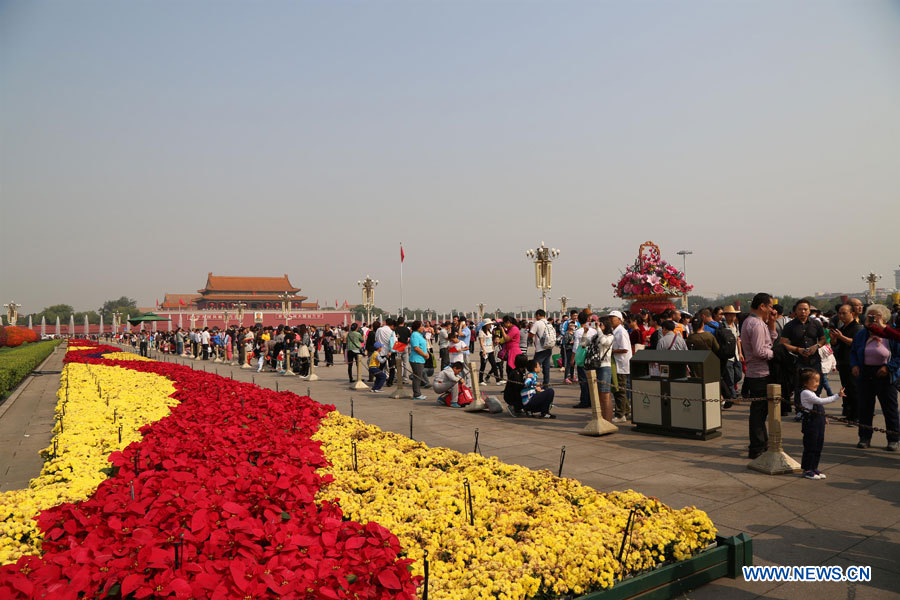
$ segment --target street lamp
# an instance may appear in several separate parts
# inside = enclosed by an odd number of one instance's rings
[[[877,290],[876,286],[877,282],[883,277],[879,274],[875,274],[874,272],[870,272],[870,273],[861,279],[868,284],[868,288],[866,294],[866,302],[867,304],[875,299]]]
[[[675,253],[683,257],[683,277],[686,283],[686,256],[694,253],[688,250],[681,250]],[[686,291],[682,298],[683,309],[688,311],[688,295]]]
[[[243,327],[243,320],[244,310],[247,306],[247,303],[243,302],[239,302],[236,306],[236,317],[238,321],[238,328]]]
[[[547,308],[547,292],[551,290],[552,267],[552,260],[559,256],[560,250],[553,248],[547,248],[542,240],[540,247],[535,250],[526,250],[526,257],[534,260],[535,270],[535,283],[537,288],[541,290],[542,294],[542,307],[545,313]]]
[[[561,305],[561,310],[560,319],[565,318],[567,314],[568,303],[571,299],[565,296],[559,298]]]
[[[282,314],[285,321],[285,327],[289,326],[290,305],[291,295],[285,290],[284,294],[277,296],[281,299],[282,307]]]
[[[368,274],[365,279],[366,280],[356,282],[362,289],[362,294],[363,302],[366,312],[366,322],[367,326],[371,322],[370,313],[374,305],[374,288],[379,284],[378,280],[373,280]]]

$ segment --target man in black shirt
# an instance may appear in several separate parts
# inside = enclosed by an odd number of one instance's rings
[[[823,326],[818,320],[810,319],[810,303],[806,300],[800,300],[795,305],[793,309],[794,318],[784,326],[781,333],[780,342],[785,346],[786,350],[796,357],[796,368],[784,378],[784,398],[794,397],[794,405],[797,409],[797,417],[801,416],[800,407],[800,396],[799,373],[801,369],[812,368],[820,373],[820,383],[816,393],[820,394],[825,375],[821,371],[821,359],[818,353],[819,348],[826,344],[826,340]],[[790,412],[790,405],[786,401],[782,405],[782,416]]]
[[[844,387],[846,395],[843,399],[842,417],[855,421],[857,417],[856,408],[856,378],[852,376],[850,361],[850,348],[856,334],[862,329],[862,325],[856,320],[853,308],[849,303],[839,306],[838,313],[839,327],[831,330],[832,344],[842,387]]]

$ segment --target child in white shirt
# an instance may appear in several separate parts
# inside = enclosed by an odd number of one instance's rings
[[[820,375],[815,369],[805,369],[800,372],[800,384],[802,388],[800,399],[803,408],[802,421],[803,444],[804,448],[801,462],[802,474],[804,478],[816,480],[825,479],[825,475],[818,470],[818,465],[824,443],[824,436],[826,421],[823,405],[831,403],[846,395],[843,387],[839,393],[825,398],[820,398],[815,391],[819,389]]]

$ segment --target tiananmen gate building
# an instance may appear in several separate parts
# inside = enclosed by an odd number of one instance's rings
[[[170,318],[170,322],[159,322],[157,329],[166,329],[221,326],[238,324],[238,308],[243,304],[243,316],[238,325],[249,326],[260,323],[264,326],[275,326],[285,324],[286,319],[282,309],[285,293],[290,298],[286,323],[293,327],[302,323],[314,325],[349,325],[353,318],[346,301],[342,308],[321,308],[318,302],[306,302],[308,297],[300,294],[301,289],[292,285],[286,273],[280,277],[219,276],[209,272],[205,287],[194,293],[166,293],[162,302],[153,312],[157,315]]]

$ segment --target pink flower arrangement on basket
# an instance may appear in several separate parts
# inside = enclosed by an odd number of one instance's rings
[[[645,296],[659,296],[674,297],[689,293],[694,286],[686,283],[683,272],[661,259],[658,245],[646,241],[640,248],[639,255],[633,264],[627,268],[618,282],[612,284],[616,296],[622,298],[631,298]]]

